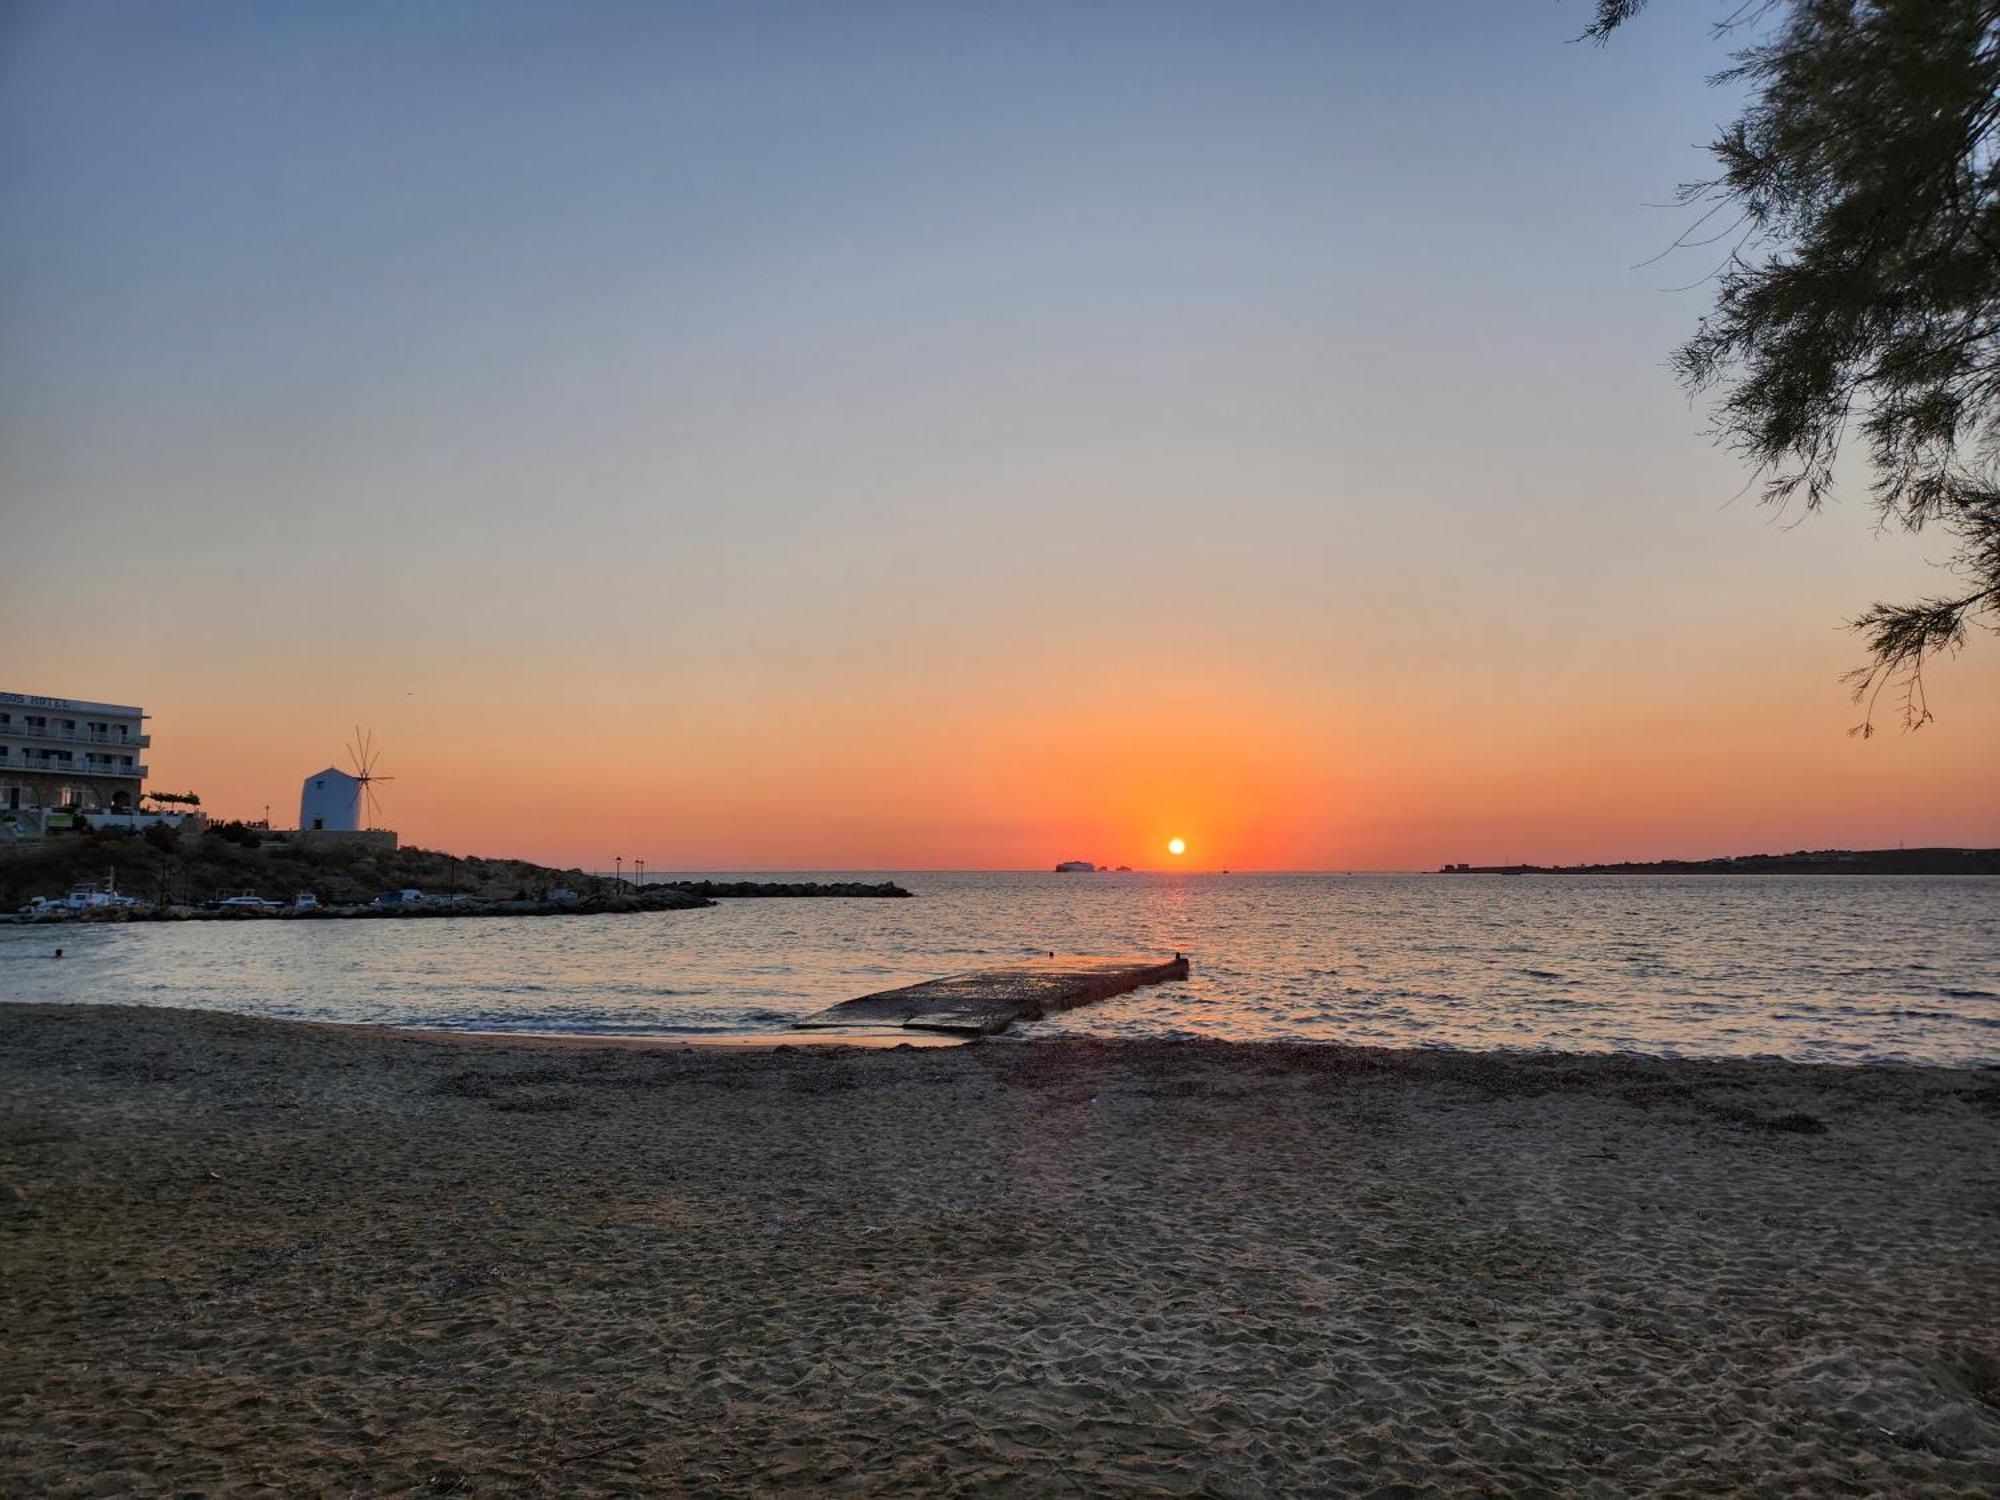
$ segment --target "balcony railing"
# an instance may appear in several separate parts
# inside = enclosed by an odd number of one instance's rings
[[[143,764],[123,765],[94,764],[78,759],[64,761],[6,755],[0,757],[0,775],[11,773],[56,777],[109,777],[139,779],[147,775],[149,768]]]
[[[0,736],[41,740],[109,745],[127,748],[147,748],[150,744],[150,736],[142,733],[120,736],[115,733],[82,728],[68,729],[55,725],[30,726],[17,714],[10,722],[0,723]]]

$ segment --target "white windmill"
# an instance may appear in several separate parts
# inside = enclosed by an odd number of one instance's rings
[[[305,778],[301,794],[299,829],[308,831],[357,832],[363,828],[363,813],[367,814],[367,826],[372,828],[381,806],[374,790],[376,784],[395,779],[378,773],[379,751],[373,742],[372,731],[365,734],[357,726],[354,739],[348,746],[352,773],[330,766]]]

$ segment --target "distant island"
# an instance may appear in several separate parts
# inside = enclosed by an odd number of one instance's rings
[[[1825,850],[1719,857],[1702,860],[1674,860],[1547,866],[1522,864],[1486,866],[1447,863],[1436,873],[1521,875],[1668,874],[2000,875],[2000,849],[1927,848],[1870,850]]]

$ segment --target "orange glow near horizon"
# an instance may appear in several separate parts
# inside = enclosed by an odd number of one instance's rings
[[[386,775],[381,821],[412,845],[608,870],[619,852],[657,871],[1043,869],[1062,859],[1192,870],[1434,868],[1445,861],[1566,863],[1831,847],[2000,843],[2000,789],[1990,771],[2000,736],[2000,659],[1946,661],[1932,688],[1946,716],[1918,733],[1848,739],[1852,713],[1835,679],[1848,643],[1829,631],[1811,659],[1751,663],[1729,678],[1700,659],[1681,677],[1600,675],[1588,661],[1545,669],[1530,694],[1479,674],[1421,666],[1354,679],[1381,712],[1362,726],[1301,662],[1206,655],[1198,648],[976,654],[953,639],[908,644],[870,680],[712,644],[709,658],[607,647],[608,667],[518,653],[503,674],[451,656],[401,661],[394,698],[379,696],[376,662],[331,663],[307,682],[276,646],[237,653],[227,674],[163,663],[122,683],[45,668],[25,674],[20,689],[143,703],[150,715],[149,787],[198,793],[214,815],[294,822],[301,777],[341,762],[356,719],[374,729]]]

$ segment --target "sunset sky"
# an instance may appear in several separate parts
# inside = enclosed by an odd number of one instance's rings
[[[416,844],[606,867],[618,855],[663,869],[1041,867],[1068,857],[1160,867],[1178,834],[1193,868],[1388,868],[2000,840],[2000,641],[1987,634],[1930,676],[1935,725],[1860,741],[1839,675],[1861,658],[1841,622],[1875,600],[1940,590],[1939,547],[1876,531],[1859,481],[1839,509],[1797,524],[1758,508],[1664,363],[1706,308],[1712,249],[1647,264],[1689,220],[1666,205],[1735,101],[1702,81],[1723,62],[1706,4],[1653,6],[1606,51],[1575,44],[1585,0],[1428,4],[107,4],[0,6],[0,689],[144,704],[155,790],[197,790],[213,812],[293,820],[300,782],[366,725],[384,747],[387,822]]]

